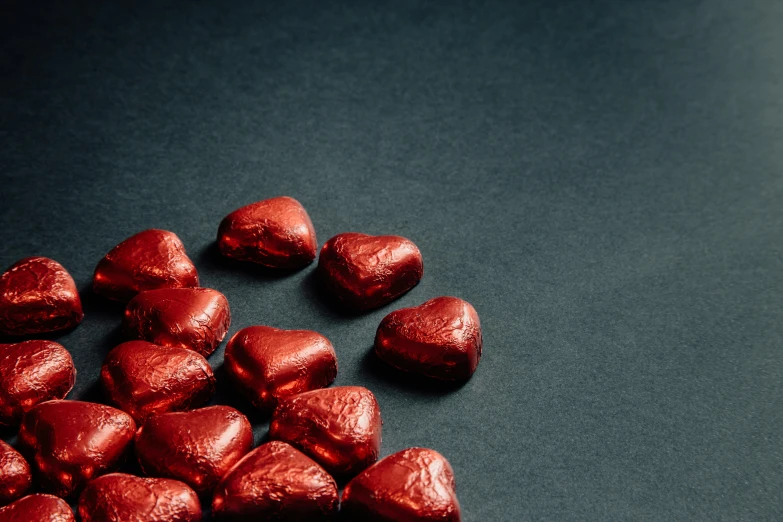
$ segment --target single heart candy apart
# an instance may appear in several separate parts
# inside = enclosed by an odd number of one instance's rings
[[[354,478],[345,488],[342,501],[342,510],[347,520],[353,522],[360,522],[371,520],[378,522],[459,522],[461,518],[459,503],[456,497],[454,476],[451,466],[443,456],[433,450],[421,448],[410,448],[386,457]]]
[[[176,480],[155,478],[143,478],[121,473],[112,473],[95,479],[86,486],[80,497],[78,505],[78,514],[82,522],[201,522],[202,518],[201,506],[197,494],[184,483]]]
[[[93,280],[93,288],[95,293],[114,300],[128,301],[140,291],[163,288],[199,287],[199,282],[196,268],[188,257],[183,244],[176,234],[165,230],[151,229],[139,233],[125,240],[111,250],[97,265]]]
[[[430,300],[417,307],[400,309],[387,315],[378,326],[375,341],[375,351],[379,358],[396,368],[443,380],[463,380],[469,378],[477,367],[482,351],[482,334],[479,318],[474,308],[466,301],[453,297],[439,297]]]
[[[0,344],[0,424],[16,425],[21,421],[23,414],[39,403],[54,399],[63,399],[74,386],[76,373],[71,355],[62,345],[51,341],[39,340],[32,340],[11,344]]]
[[[5,442],[0,440],[0,507],[14,501],[23,496],[30,488],[32,484],[32,478],[30,466],[20,453],[11,446]]]
[[[254,406],[264,410],[270,410],[275,407],[279,398],[327,386],[334,380],[337,372],[337,363],[335,351],[329,340],[317,332],[304,330],[285,330],[264,326],[253,326],[242,329],[231,338],[226,347],[224,361],[224,366],[229,377]]]
[[[343,303],[352,309],[365,310],[375,308],[387,304],[412,288],[419,282],[423,274],[423,262],[421,253],[414,243],[405,238],[397,236],[373,236],[357,233],[343,233],[332,238],[322,247],[319,259],[318,271],[327,288]]]
[[[31,455],[38,480],[43,489],[63,498],[79,491],[87,482],[113,469],[120,461],[133,438],[136,426],[132,418],[127,414],[115,408],[88,402],[55,400],[38,404],[25,415],[19,433],[19,442],[22,453]]]
[[[74,515],[67,503],[58,497],[46,494],[34,494],[22,498],[3,508],[0,508],[0,522],[76,522]]]
[[[71,328],[79,324],[83,318],[82,304],[74,280],[64,267],[54,260],[43,257],[31,257],[17,262],[0,276],[0,334],[11,336],[20,336],[50,332]]]
[[[262,445],[248,454],[230,470],[217,486],[212,504],[212,516],[219,521],[274,520],[305,522],[332,521],[337,514],[339,503],[338,490],[334,479],[314,461],[288,444],[276,440]]]
[[[206,357],[213,352],[224,338],[230,325],[230,311],[227,299],[219,291],[206,288],[178,288],[153,290],[142,292],[132,299],[126,307],[123,324],[123,329],[128,337],[145,340],[161,346],[167,346],[189,348]]]
[[[276,197],[248,205],[236,210],[224,218],[219,226],[218,237],[219,249],[224,256],[239,260],[257,263],[271,268],[294,269],[306,266],[315,259],[317,244],[314,227],[306,211],[298,201],[289,197]]]
[[[101,370],[101,381],[109,399],[112,403],[132,416],[139,423],[143,423],[148,417],[159,413],[188,410],[202,405],[210,399],[215,389],[215,378],[211,367],[204,357],[190,349],[177,347],[164,347],[143,341],[130,341],[119,345],[109,352]]]

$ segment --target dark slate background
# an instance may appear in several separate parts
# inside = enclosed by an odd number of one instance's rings
[[[783,4],[769,0],[551,1],[401,1],[362,2],[1,2],[0,7],[0,265],[38,254],[63,262],[83,291],[87,317],[79,329],[58,338],[73,354],[79,373],[72,398],[97,398],[95,383],[104,354],[118,341],[120,310],[89,294],[92,271],[105,252],[129,235],[152,226],[174,231],[183,239],[205,285],[225,292],[233,310],[231,333],[252,324],[315,329],[334,341],[341,365],[336,384],[364,384],[378,396],[384,419],[383,455],[417,444],[439,450],[454,464],[465,521],[576,520],[781,520],[783,482],[783,262]],[[412,292],[384,308],[355,318],[341,314],[316,290],[312,267],[285,277],[223,263],[212,245],[220,218],[241,205],[276,195],[293,195],[309,210],[321,242],[342,231],[404,235],[419,244],[425,259],[425,278]],[[474,378],[456,391],[403,382],[374,362],[370,350],[376,326],[387,312],[445,294],[473,302],[484,324],[485,354]],[[254,415],[258,441],[264,438],[268,423]],[[210,360],[221,375],[222,346]]]

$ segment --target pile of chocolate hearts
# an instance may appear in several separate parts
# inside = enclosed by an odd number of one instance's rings
[[[270,441],[254,449],[251,424],[243,413],[229,406],[204,406],[215,392],[216,380],[208,359],[229,331],[231,316],[228,299],[217,290],[199,287],[198,273],[176,234],[162,230],[145,230],[121,242],[97,263],[92,290],[100,296],[126,304],[122,325],[127,341],[110,350],[99,373],[106,404],[65,400],[77,377],[70,353],[57,342],[40,339],[43,334],[77,327],[84,316],[74,280],[60,263],[40,256],[18,261],[0,277],[0,334],[17,342],[0,344],[0,424],[18,428],[18,450],[0,440],[0,507],[0,521],[73,521],[74,515],[65,499],[76,502],[83,522],[194,522],[202,520],[202,504],[210,502],[213,520],[325,521],[334,519],[364,521],[460,521],[453,471],[446,459],[433,449],[409,448],[379,460],[382,424],[380,407],[371,390],[356,386],[329,387],[338,372],[337,351],[321,333],[253,324],[240,330],[227,342],[223,364],[233,387],[252,408],[271,414]],[[382,320],[375,335],[375,354],[391,367],[428,379],[463,382],[475,372],[481,355],[482,337],[478,315],[469,303],[454,297],[436,297],[417,307],[393,311]],[[344,233],[331,238],[321,248],[317,270],[323,285],[344,308],[367,310],[386,305],[416,285],[423,275],[422,255],[414,243],[402,237]],[[299,201],[280,196],[243,207],[226,216],[218,228],[218,246],[223,257],[282,270],[299,270],[316,260],[317,242],[312,222]],[[115,471],[130,454],[136,459],[145,478]],[[340,499],[337,483],[347,483]]]

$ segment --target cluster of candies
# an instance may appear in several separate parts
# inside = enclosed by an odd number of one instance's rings
[[[198,274],[177,235],[164,230],[146,230],[120,243],[99,262],[93,278],[94,293],[126,304],[122,328],[130,340],[114,348],[107,356],[99,376],[109,405],[63,399],[74,385],[76,373],[69,351],[53,341],[32,340],[0,345],[0,424],[19,427],[18,451],[0,440],[0,506],[0,521],[73,521],[75,516],[62,498],[78,498],[78,513],[83,522],[147,521],[152,522],[201,521],[201,500],[210,501],[215,520],[332,520],[340,508],[348,520],[409,521],[460,521],[451,466],[437,451],[413,447],[379,460],[382,416],[372,391],[357,386],[329,387],[337,374],[337,358],[330,340],[316,332],[252,326],[240,330],[227,343],[224,363],[229,380],[255,408],[272,413],[270,441],[254,449],[251,425],[242,412],[227,406],[201,407],[215,392],[215,375],[206,359],[226,336],[230,321],[229,301],[215,289],[199,288]],[[464,380],[473,375],[481,354],[482,340],[478,316],[470,304],[454,297],[439,297],[413,308],[395,311],[384,318],[376,333],[375,350],[380,358],[396,368],[443,380]],[[321,250],[317,269],[323,282],[339,301],[353,309],[371,309],[388,303],[418,284],[424,270],[419,249],[406,238],[345,233],[330,239]],[[313,226],[304,208],[293,198],[281,197],[258,202],[231,213],[221,222],[217,238],[222,255],[279,269],[300,269],[315,260],[317,243]],[[0,277],[0,333],[16,337],[73,328],[84,318],[74,281],[60,263],[38,256],[19,261]],[[112,472],[132,446],[145,477]],[[335,478],[349,480],[340,503]],[[28,495],[34,475],[41,494]]]

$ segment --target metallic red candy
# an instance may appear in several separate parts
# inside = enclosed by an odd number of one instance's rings
[[[64,398],[74,386],[76,373],[71,355],[62,345],[51,341],[39,340],[33,340],[12,344],[0,344],[0,424],[9,425],[16,425],[21,421],[23,414],[39,403],[50,400]]]
[[[376,462],[380,452],[382,422],[378,403],[370,390],[362,387],[345,386],[315,390],[281,399],[274,413],[270,428],[270,439],[287,442],[305,453],[321,465],[331,474],[337,476],[351,476]]]
[[[9,505],[0,509],[0,522],[76,522],[74,515],[67,503],[61,499],[51,495],[45,494],[33,494],[20,499]]]
[[[456,497],[453,471],[447,460],[434,450],[419,448],[410,448],[386,457],[354,478],[345,488],[342,501],[342,513],[348,521],[355,522],[373,521],[378,522],[459,522],[461,518],[459,503]]]
[[[218,245],[222,254],[229,258],[257,263],[271,268],[294,269],[303,267],[309,264],[315,259],[317,247],[316,234],[312,223],[306,211],[298,201],[289,197],[276,197],[245,206],[234,211],[223,219],[218,230]]]
[[[230,325],[230,311],[228,302],[224,295],[216,290],[205,288],[178,288],[153,290],[142,292],[132,299],[126,307],[123,324],[124,332],[131,338],[144,340],[163,346],[179,347],[192,349],[206,357],[212,353],[224,338]]]
[[[360,310],[365,310],[379,307],[392,301],[412,288],[421,280],[423,273],[423,262],[421,253],[414,243],[405,238],[397,236],[373,236],[357,233],[343,233],[332,238],[322,247],[319,259],[318,270],[327,288],[343,303],[349,307]]]
[[[166,477],[181,480],[201,494],[211,492],[227,471],[251,450],[253,441],[252,427],[245,416],[233,408],[226,406],[213,406],[186,412],[166,413],[150,417],[136,434],[136,453],[143,471],[150,476]]]
[[[275,440],[256,448],[235,465],[217,486],[212,504],[213,519],[228,521],[261,520],[272,520],[324,522],[333,520],[337,513],[339,504],[338,490],[334,479],[314,461],[288,444]]]
[[[133,438],[136,426],[132,418],[127,414],[115,408],[88,402],[56,400],[38,404],[25,415],[19,434],[19,444],[23,454],[29,454],[34,465],[38,482],[43,489],[63,498],[79,491],[89,481],[112,470],[120,461]]]
[[[190,349],[175,347],[164,347],[143,341],[129,341],[114,348],[107,356],[101,371],[101,381],[110,401],[118,407],[132,416],[137,423],[142,423],[151,415],[172,411],[184,411],[200,406],[209,400],[215,389],[215,378],[211,367],[204,357]]]
[[[0,440],[0,506],[5,505],[16,500],[24,495],[30,488],[32,484],[32,478],[30,466],[20,453],[11,446],[5,442]]]
[[[130,237],[112,249],[98,264],[94,273],[93,286],[95,293],[114,300],[128,301],[140,291],[163,288],[199,287],[199,281],[196,269],[187,255],[183,244],[176,234],[164,230],[150,229]]]
[[[112,473],[98,478],[88,484],[80,496],[78,507],[78,512],[81,522],[201,522],[202,516],[201,506],[197,494],[183,482],[169,479],[143,478],[121,473]]]
[[[51,332],[71,328],[79,324],[83,318],[82,304],[74,280],[64,267],[54,260],[43,257],[32,257],[18,261],[0,276],[0,334],[19,336]]]
[[[305,330],[285,330],[264,326],[254,326],[245,328],[234,335],[227,344],[224,359],[224,366],[229,377],[253,405],[264,410],[274,409],[279,398],[327,386],[334,380],[337,372],[337,363],[335,351],[329,340],[317,332]]]
[[[453,297],[439,297],[430,300],[417,307],[400,309],[387,315],[378,326],[375,341],[375,351],[379,358],[399,369],[442,380],[463,380],[469,378],[477,367],[482,351],[482,334],[479,318],[474,308],[466,301]]]

